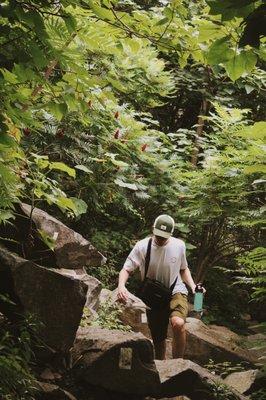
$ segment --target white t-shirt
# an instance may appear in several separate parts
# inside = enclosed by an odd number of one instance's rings
[[[154,238],[152,239],[151,254],[147,277],[158,280],[167,287],[171,286],[177,277],[177,280],[172,293],[182,293],[186,294],[188,293],[187,289],[180,276],[180,270],[187,268],[187,265],[185,243],[180,239],[170,237],[165,245],[160,246],[155,243]],[[137,242],[125,261],[123,268],[129,272],[131,272],[139,268],[143,280],[145,272],[145,260],[149,238],[149,237]]]

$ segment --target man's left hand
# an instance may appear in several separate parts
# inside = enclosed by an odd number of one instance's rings
[[[197,285],[195,285],[192,289],[192,293],[195,294],[195,290]],[[206,292],[206,289],[202,286],[201,287],[203,290],[203,294],[207,293]]]

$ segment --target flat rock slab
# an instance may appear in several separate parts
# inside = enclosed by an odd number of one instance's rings
[[[55,241],[55,247],[54,251],[56,259],[56,266],[62,268],[79,269],[86,266],[97,266],[103,264],[107,259],[87,240],[81,235],[68,227],[58,220],[39,208],[35,208],[32,210],[30,205],[21,202],[21,210],[29,217],[31,217],[37,229],[44,232]]]
[[[235,400],[242,400],[247,399],[232,388],[227,389],[222,380],[214,376],[205,369],[194,363],[188,360],[180,359],[174,359],[172,360],[162,360],[164,361],[155,360],[156,367],[159,373],[161,386],[161,391],[157,398],[171,397],[179,395],[183,395],[188,397],[192,400],[213,400],[217,399],[217,392],[216,388],[224,386],[225,394],[231,393],[230,399]]]
[[[244,338],[231,331],[227,328],[213,325],[205,325],[201,320],[193,318],[187,318],[186,328],[187,332],[187,343],[185,356],[202,365],[207,364],[210,358],[216,362],[216,363],[229,361],[233,363],[237,363],[244,361],[250,364],[250,366],[254,365],[257,361],[256,355],[251,351],[240,346],[241,341],[243,342]]]
[[[224,379],[225,383],[231,386],[241,393],[248,395],[255,391],[257,391],[261,389],[266,388],[266,379],[265,374],[258,370],[249,370],[247,371],[235,372],[229,375]]]
[[[77,400],[72,394],[64,390],[58,386],[53,384],[41,382],[37,382],[36,387],[37,391],[35,394],[35,399],[38,400]]]
[[[73,364],[75,367],[76,373],[80,380],[91,384],[101,386],[106,389],[126,394],[147,395],[158,393],[159,383],[159,376],[154,363],[154,358],[152,342],[139,333],[133,333],[110,330],[93,327],[79,329],[72,353],[73,357]]]
[[[0,299],[0,311],[10,319],[15,319],[19,316],[28,313],[32,315],[36,318],[37,324],[41,323],[38,336],[44,341],[44,343],[56,351],[66,353],[73,344],[75,337],[82,315],[87,296],[88,287],[85,283],[79,280],[64,276],[51,269],[47,269],[15,255],[4,248],[0,246],[0,293],[5,296],[8,296],[14,305],[5,302]]]

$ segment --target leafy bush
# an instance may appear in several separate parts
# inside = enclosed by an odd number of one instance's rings
[[[118,280],[118,272],[113,265],[112,262],[107,262],[106,264],[102,266],[92,267],[88,267],[87,269],[87,273],[92,276],[93,276],[98,279],[99,279],[103,286],[103,287],[111,290],[115,288],[117,284]]]
[[[34,400],[35,383],[35,379],[32,373],[30,366],[32,358],[31,344],[32,338],[32,334],[31,330],[35,328],[31,318],[27,318],[17,329],[18,335],[14,335],[12,332],[11,326],[5,323],[0,325],[0,397],[4,400]]]
[[[253,400],[266,400],[266,394],[265,389],[261,389],[251,394],[250,399]]]
[[[206,299],[206,312],[203,316],[203,321],[208,324],[212,323],[226,326],[231,329],[240,333],[244,333],[247,327],[246,322],[241,318],[242,314],[246,313],[248,308],[248,297],[247,292],[236,287],[232,287],[231,283],[233,280],[233,271],[221,268],[213,268],[211,272],[206,277],[205,283],[207,288]]]
[[[244,362],[241,362],[237,364],[236,365],[228,361],[229,362],[215,363],[211,358],[208,363],[204,366],[206,368],[211,372],[216,374],[224,378],[234,372],[240,372],[246,370],[248,365]]]
[[[230,387],[225,384],[216,382],[213,382],[213,383],[209,385],[215,399],[218,400],[237,400],[238,397],[231,391]]]
[[[112,330],[131,331],[131,327],[128,326],[123,324],[119,318],[119,316],[123,313],[122,309],[118,304],[114,304],[109,300],[106,301],[106,302],[102,304],[97,312],[98,314],[97,318],[92,322],[92,325]]]
[[[251,299],[254,301],[264,303],[266,302],[266,272],[265,268],[266,254],[266,248],[258,247],[246,253],[237,259],[241,267],[237,271],[242,275],[237,277],[237,283],[241,284],[247,287],[251,292]]]

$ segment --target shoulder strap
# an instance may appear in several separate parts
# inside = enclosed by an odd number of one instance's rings
[[[178,277],[176,277],[175,281],[173,283],[170,287],[171,292],[172,292],[176,284]]]
[[[145,280],[148,271],[150,260],[151,248],[152,242],[152,238],[150,238],[148,243],[147,250],[145,258],[145,273],[144,278]]]

